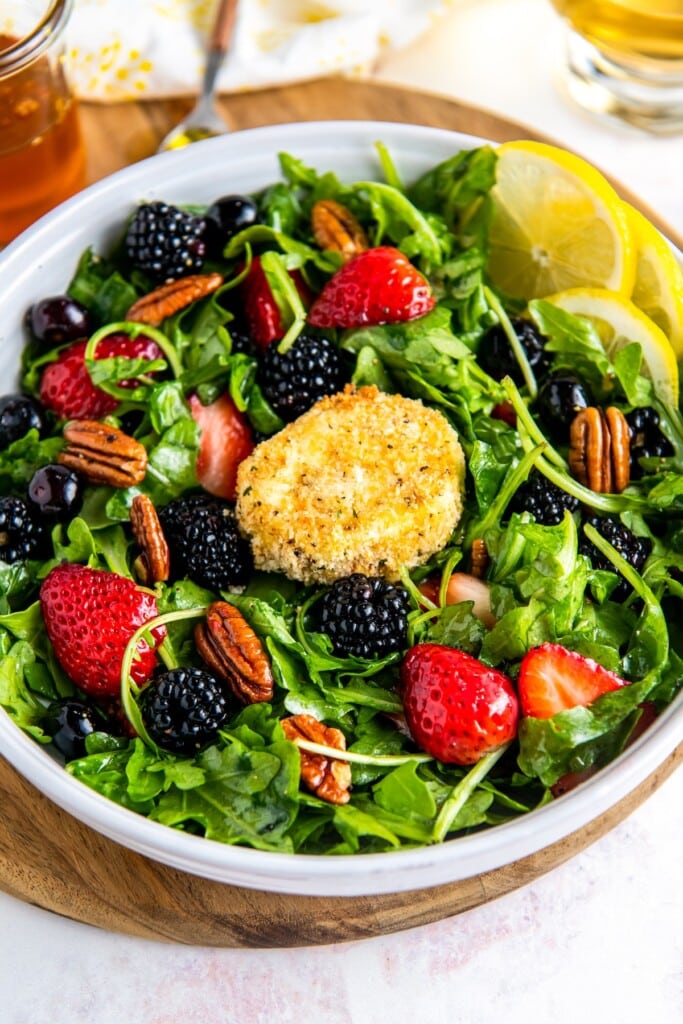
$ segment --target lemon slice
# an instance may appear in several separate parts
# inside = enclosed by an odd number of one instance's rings
[[[621,200],[602,174],[580,158],[554,146],[528,141],[517,141],[498,146],[497,181],[492,191],[494,210],[489,236],[491,248],[488,269],[492,284],[508,296],[530,300],[578,286],[604,287],[630,295],[635,273],[635,261],[627,215]]]
[[[679,387],[677,362],[672,348],[665,334],[649,317],[636,307],[634,303],[620,295],[602,289],[575,288],[548,297],[548,301],[569,313],[589,318],[594,324],[609,357],[613,358],[617,351],[630,342],[638,342],[642,350],[641,373],[652,380],[657,395],[670,405],[677,406]]]
[[[678,359],[683,358],[683,272],[671,248],[654,226],[637,210],[625,203],[626,210],[636,251],[636,278],[631,298],[635,305],[660,327],[668,338]]]

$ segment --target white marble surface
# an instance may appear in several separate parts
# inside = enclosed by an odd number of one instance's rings
[[[499,1024],[602,1022],[606,1024],[678,1024],[683,1018],[683,895],[679,879],[683,850],[683,773],[679,770],[659,791],[610,834],[552,873],[497,901],[446,921],[384,938],[352,944],[300,950],[246,951],[173,947],[106,933],[53,916],[0,894],[0,1020],[5,1024],[283,1024],[315,1021],[330,1024]],[[557,86],[561,44],[558,21],[544,0],[456,0],[450,13],[418,44],[385,60],[375,71],[382,79],[457,96],[541,129],[619,177],[679,229],[683,231],[683,192],[680,187],[683,138],[658,139],[595,121],[569,104]]]

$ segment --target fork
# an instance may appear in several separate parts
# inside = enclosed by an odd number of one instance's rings
[[[231,129],[218,112],[215,105],[216,83],[218,74],[232,37],[236,19],[238,0],[219,0],[215,18],[207,44],[207,58],[200,96],[190,113],[167,134],[160,144],[157,151],[162,152],[181,148],[191,143],[226,133]]]

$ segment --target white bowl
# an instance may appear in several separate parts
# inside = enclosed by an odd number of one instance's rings
[[[267,891],[322,896],[356,896],[405,891],[454,882],[510,864],[561,839],[600,816],[644,781],[683,740],[683,693],[634,745],[600,773],[557,801],[510,823],[433,847],[389,853],[335,857],[270,853],[218,843],[174,830],[118,806],[70,776],[43,748],[21,732],[4,712],[0,710],[0,753],[46,796],[81,821],[123,845],[167,865],[214,880]],[[368,179],[381,173],[373,144],[379,139],[387,145],[404,180],[410,181],[434,164],[459,150],[482,144],[480,139],[442,130],[389,123],[325,122],[268,127],[229,135],[136,164],[91,187],[43,218],[0,254],[0,378],[8,385],[15,378],[22,339],[21,322],[27,307],[39,298],[64,291],[82,250],[90,245],[102,254],[117,237],[125,219],[139,200],[161,199],[176,203],[207,203],[223,193],[255,191],[279,178],[278,152],[287,151],[318,169],[334,169],[343,180]]]

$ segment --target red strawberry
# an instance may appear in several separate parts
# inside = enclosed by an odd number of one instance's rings
[[[94,698],[111,698],[119,695],[121,664],[126,645],[135,631],[158,614],[156,600],[153,594],[138,587],[134,581],[111,572],[89,568],[78,564],[63,563],[51,570],[43,582],[40,593],[41,608],[48,635],[60,663],[77,687]],[[135,683],[142,684],[149,678],[157,662],[156,652],[142,638],[137,645],[137,657],[132,661],[131,674]],[[155,640],[161,643],[167,632],[162,625],[152,630]]]
[[[236,407],[229,394],[225,394],[211,404],[204,406],[196,395],[191,395],[189,401],[191,412],[201,431],[200,446],[196,467],[197,477],[203,488],[211,494],[232,501],[235,497],[237,468],[240,462],[250,454],[254,447],[253,435],[247,419]]]
[[[40,396],[42,403],[61,419],[99,419],[111,413],[119,403],[117,399],[93,384],[86,368],[84,358],[87,342],[83,341],[75,344],[62,352],[56,361],[47,366],[41,379]],[[163,359],[163,352],[155,342],[142,334],[134,339],[122,333],[116,333],[105,338],[97,345],[96,356],[101,359],[114,357],[156,359]],[[119,381],[120,387],[136,387],[136,381]]]
[[[314,327],[328,328],[332,327],[347,328],[395,323],[413,320],[426,314],[434,307],[435,301],[428,281],[398,249],[385,246],[366,250],[359,253],[337,271],[326,284],[309,311],[308,323]]]
[[[513,739],[516,734],[518,715],[518,702],[510,679],[498,670],[488,667],[472,656],[458,649],[436,644],[422,644],[411,648],[401,666],[402,700],[410,733],[418,746],[442,762],[466,765],[475,763],[488,753]]]
[[[276,301],[265,273],[261,265],[260,257],[254,257],[248,275],[241,284],[239,289],[245,318],[249,329],[249,333],[256,345],[263,351],[273,340],[280,340],[286,332],[280,309]],[[304,304],[308,306],[312,298],[309,289],[299,271],[291,271],[290,275]]]
[[[518,679],[518,689],[522,711],[525,716],[544,719],[577,706],[586,706],[604,694],[625,686],[628,682],[591,659],[556,644],[546,643],[528,652],[522,661]]]

